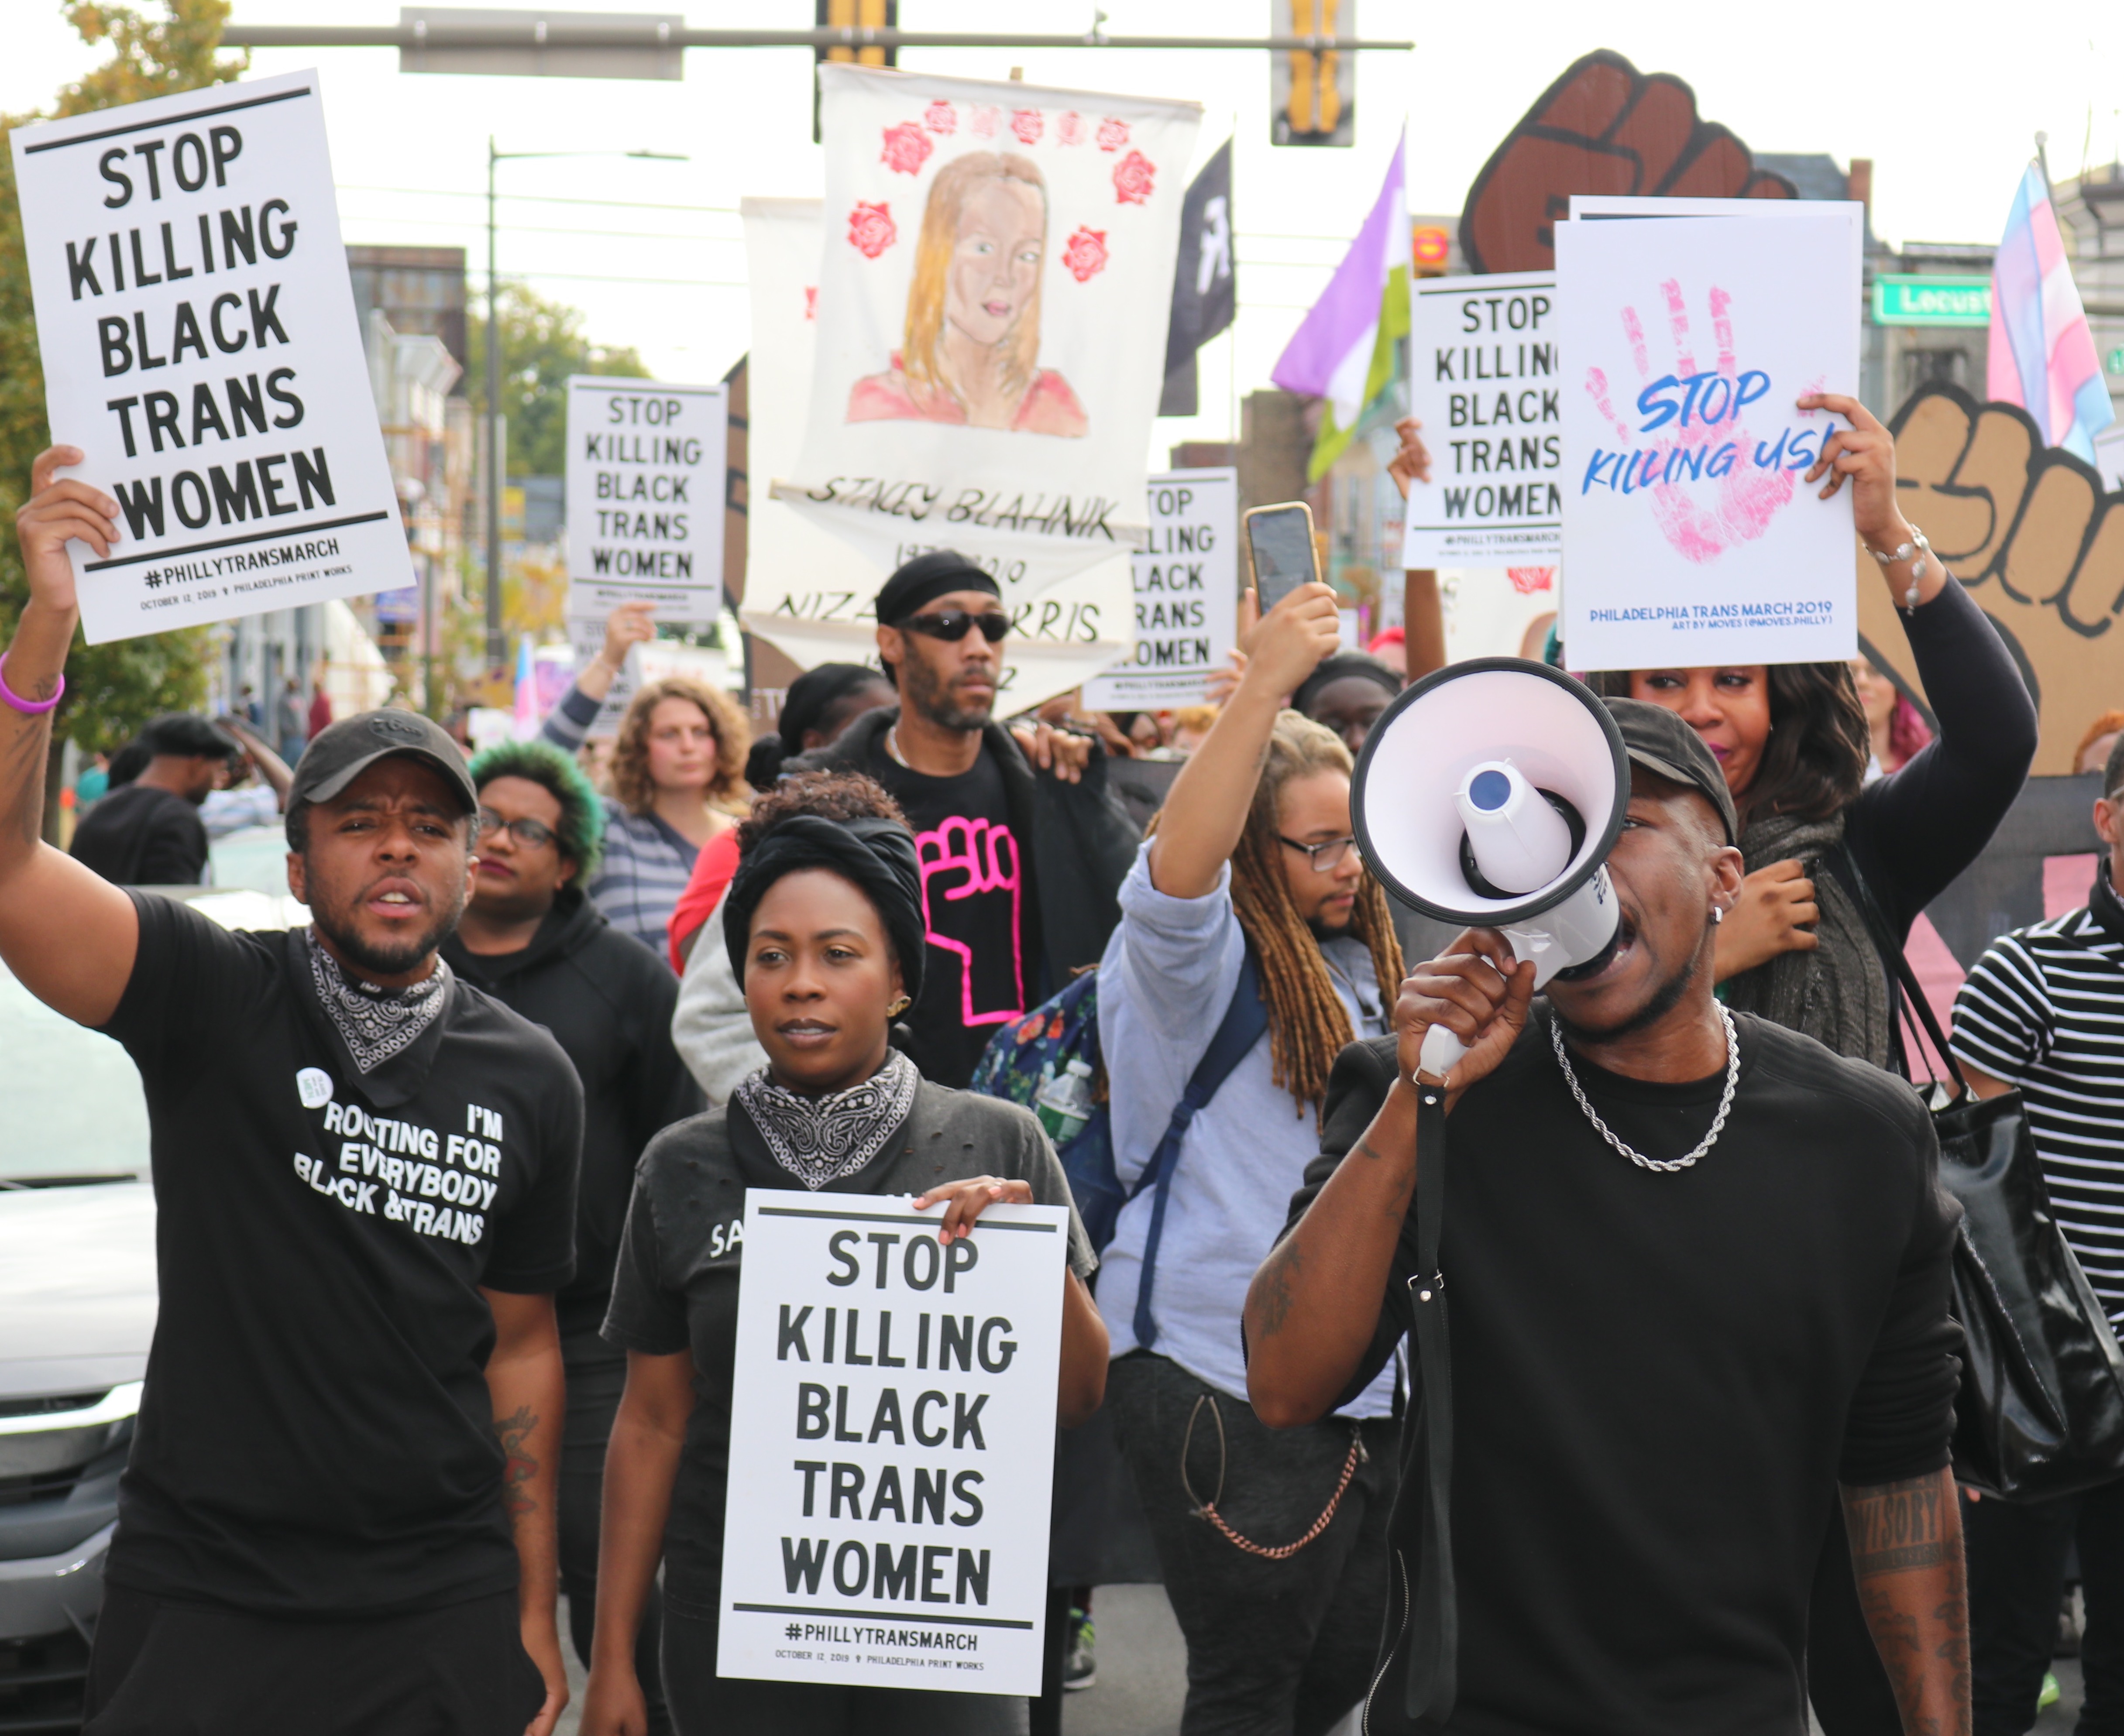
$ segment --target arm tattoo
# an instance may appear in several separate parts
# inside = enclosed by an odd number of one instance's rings
[[[1380,1153],[1369,1143],[1368,1138],[1360,1137],[1353,1150],[1376,1163],[1384,1161]]]
[[[1302,1269],[1303,1259],[1294,1236],[1287,1237],[1272,1250],[1263,1267],[1259,1324],[1260,1335],[1264,1338],[1276,1336],[1286,1324],[1293,1307],[1292,1278]]]
[[[1905,1719],[1906,1729],[1929,1736],[1967,1736],[1971,1685],[1965,1569],[1955,1485],[1945,1471],[1844,1493],[1844,1505],[1861,1605]],[[1945,1723],[1924,1711],[1926,1685],[1944,1673],[1953,1721]]]
[[[505,1453],[503,1480],[504,1506],[512,1522],[536,1510],[537,1504],[527,1487],[538,1473],[538,1462],[526,1451],[526,1443],[538,1425],[539,1419],[527,1407],[519,1407],[510,1418],[496,1419],[492,1425]]]
[[[1958,1541],[1948,1537],[1944,1505],[1952,1496],[1936,1474],[1851,1492],[1845,1504],[1855,1571],[1862,1583],[1873,1576],[1935,1566],[1960,1557]]]

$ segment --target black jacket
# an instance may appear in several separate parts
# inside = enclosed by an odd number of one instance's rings
[[[594,1332],[603,1322],[637,1160],[650,1140],[666,1126],[699,1112],[704,1105],[699,1090],[678,1058],[670,1035],[678,982],[660,958],[610,925],[604,915],[579,893],[565,889],[528,946],[508,955],[474,955],[454,933],[440,949],[451,969],[525,1018],[546,1028],[566,1052],[581,1081],[585,1110],[578,1200],[576,1277],[556,1299],[562,1335]]]
[[[1022,908],[1023,955],[1031,962],[1028,992],[1042,1000],[1067,984],[1074,970],[1097,964],[1119,917],[1117,894],[1141,839],[1108,784],[1105,757],[1097,744],[1080,782],[1071,784],[1032,768],[1007,729],[992,721],[983,731],[983,745],[1003,772],[1013,832],[1031,840],[1031,886]],[[859,716],[835,742],[785,762],[786,772],[819,769],[869,773],[889,762],[884,739],[900,712],[893,706],[872,709]]]
[[[135,783],[113,789],[95,804],[76,829],[70,853],[115,884],[149,886],[201,884],[209,860],[209,842],[198,806],[170,791]]]

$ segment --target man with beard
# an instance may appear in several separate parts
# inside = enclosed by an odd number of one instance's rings
[[[371,711],[327,727],[309,743],[288,793],[289,885],[313,917],[307,932],[233,934],[167,898],[122,890],[37,839],[50,721],[78,612],[70,538],[106,556],[118,538],[116,503],[83,481],[54,478],[83,455],[63,446],[40,454],[18,523],[30,594],[0,671],[0,960],[46,1005],[121,1042],[141,1072],[157,1199],[160,1307],[91,1662],[86,1729],[95,1736],[169,1731],[415,1730],[483,1736],[547,1736],[567,1696],[555,1624],[555,1481],[564,1386],[552,1297],[571,1277],[581,1090],[552,1039],[453,975],[436,955],[466,903],[477,799],[460,753],[440,728],[411,712]]]
[[[957,552],[935,550],[905,563],[883,585],[876,603],[878,654],[897,691],[898,703],[861,715],[833,744],[788,762],[786,770],[828,769],[867,773],[896,798],[918,839],[930,948],[920,998],[907,1017],[923,1077],[962,1089],[991,1036],[1097,960],[1118,917],[1115,900],[1136,835],[1107,786],[1103,759],[1088,739],[1055,733],[1044,725],[1015,734],[991,721],[1003,678],[1003,642],[1010,627],[995,579]]]
[[[1861,1602],[1909,1732],[1968,1733],[1971,1711],[1961,1531],[1948,1457],[1959,1335],[1947,1311],[1958,1211],[1940,1189],[1930,1120],[1907,1085],[1793,1031],[1721,1008],[1711,993],[1714,931],[1741,887],[1735,810],[1716,760],[1680,717],[1644,702],[1609,700],[1632,764],[1626,824],[1608,861],[1620,913],[1615,941],[1532,1001],[1533,969],[1495,930],[1471,930],[1402,985],[1391,1035],[1350,1046],[1335,1063],[1318,1158],[1247,1300],[1250,1396],[1271,1427],[1302,1428],[1372,1380],[1412,1330],[1421,1346],[1399,1500],[1389,1524],[1393,1593],[1365,1724],[1373,1732],[1788,1733],[1806,1728],[1806,1620],[1814,1565],[1830,1505],[1841,1498]],[[1440,1022],[1469,1047],[1444,1080],[1417,1072],[1424,1035]]]

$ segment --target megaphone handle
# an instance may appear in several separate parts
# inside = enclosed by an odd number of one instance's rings
[[[1467,1047],[1447,1026],[1435,1023],[1428,1030],[1420,1052],[1419,1064],[1421,1070],[1436,1078],[1442,1078],[1468,1052]]]

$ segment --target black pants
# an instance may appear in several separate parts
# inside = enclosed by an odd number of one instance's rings
[[[624,1385],[626,1357],[593,1334],[571,1334],[562,1340],[567,1405],[558,1490],[558,1552],[562,1588],[568,1599],[571,1639],[581,1663],[589,1668],[595,1614],[603,1479],[607,1447]],[[652,1584],[636,1648],[637,1670],[647,1704],[649,1736],[670,1736],[671,1724],[664,1704],[658,1673],[660,1588]]]
[[[518,1595],[513,1591],[435,1610],[383,1619],[318,1622],[273,1620],[203,1605],[172,1602],[110,1585],[99,1620],[87,1683],[85,1736],[519,1736],[544,1701],[544,1682],[521,1643]]]
[[[2079,1736],[2117,1736],[2124,1732],[2124,1480],[2061,1499],[2024,1504],[1987,1499],[1962,1504],[1971,1602],[1975,1736],[2018,1736],[2034,1723],[2041,1682],[2054,1653],[2068,1551],[2077,1539],[2087,1621],[2080,1654],[2086,1697],[2077,1728]]]
[[[1807,1669],[1809,1696],[1823,1736],[1901,1736],[1903,1725],[1892,1688],[1860,1606],[1840,1499],[1834,1504],[1817,1564],[1810,1602]]]
[[[717,1624],[713,1617],[667,1607],[663,1622],[662,1661],[665,1699],[679,1736],[1023,1736],[1028,1726],[1025,1698],[883,1687],[842,1687],[722,1677],[717,1675]]]
[[[1365,1697],[1379,1653],[1388,1588],[1387,1518],[1398,1480],[1398,1424],[1386,1418],[1357,1424],[1335,1418],[1292,1430],[1269,1430],[1246,1403],[1209,1386],[1166,1358],[1137,1351],[1113,1363],[1107,1394],[1161,1562],[1165,1588],[1188,1647],[1188,1687],[1181,1736],[1318,1736]],[[1364,1449],[1331,1524],[1307,1546],[1285,1560],[1266,1560],[1233,1543],[1197,1511],[1208,1500],[1238,1534],[1263,1546],[1284,1546],[1302,1537],[1330,1502],[1358,1433]]]

